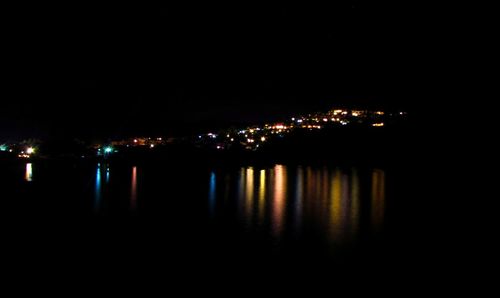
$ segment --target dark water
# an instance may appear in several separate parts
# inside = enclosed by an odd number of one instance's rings
[[[387,257],[400,250],[403,236],[409,233],[406,219],[416,215],[411,211],[412,202],[406,192],[405,179],[401,172],[392,168],[364,166],[345,166],[286,165],[230,167],[207,167],[164,163],[160,164],[61,164],[41,162],[4,166],[1,172],[4,233],[13,240],[13,249],[17,252],[36,247],[34,258],[41,255],[67,255],[122,264],[149,263],[162,264],[180,261],[192,266],[203,264],[234,266],[252,266],[276,261],[286,265],[327,266],[331,264],[387,264]]]

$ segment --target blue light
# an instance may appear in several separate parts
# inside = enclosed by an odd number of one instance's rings
[[[113,152],[113,148],[111,147],[105,147],[104,149],[105,153],[109,153]]]
[[[7,151],[8,149],[6,145],[0,145],[0,151]]]
[[[216,175],[213,171],[210,176],[209,196],[209,212],[210,216],[214,216],[215,209],[216,195]]]

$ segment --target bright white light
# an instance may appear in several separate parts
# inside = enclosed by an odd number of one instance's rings
[[[156,145],[152,144],[151,143],[150,148],[154,148],[155,146]]]
[[[302,119],[298,119],[297,121],[298,123],[302,123],[304,121]]]
[[[354,112],[353,111],[352,116],[356,117],[360,115],[358,114],[360,113]]]
[[[323,121],[326,122],[329,120],[327,118],[323,118]]]
[[[33,172],[32,169],[32,165],[31,163],[27,163],[26,165],[25,178],[26,181],[32,181]]]
[[[30,148],[27,148],[26,152],[27,154],[31,154],[35,153],[35,149],[32,147],[28,147]]]
[[[135,138],[133,142],[136,143],[139,141],[136,139]]]
[[[295,118],[291,118],[293,122],[294,120],[295,122]]]
[[[263,142],[267,140],[266,139],[265,137],[261,137],[261,141]]]

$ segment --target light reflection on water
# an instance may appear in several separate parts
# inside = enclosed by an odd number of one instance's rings
[[[131,187],[131,191],[130,202],[131,210],[135,210],[137,206],[137,168],[135,165],[132,169]]]
[[[33,168],[32,163],[28,163],[26,164],[25,173],[25,180],[29,182],[33,180]]]
[[[235,194],[238,217],[248,229],[267,227],[273,238],[279,240],[285,234],[291,234],[297,236],[304,229],[304,225],[317,227],[332,243],[338,243],[354,241],[359,237],[362,221],[369,225],[368,230],[377,231],[383,226],[385,211],[385,172],[379,169],[365,170],[360,173],[356,168],[349,169],[303,166],[291,167],[283,165],[277,165],[268,169],[258,169],[254,167],[242,168],[238,171],[232,173],[232,179],[215,179],[216,171],[211,172],[209,198],[211,215],[217,210],[218,216],[225,212],[231,213],[231,200],[227,200],[228,194]],[[218,196],[224,194],[224,200]],[[368,219],[363,221],[363,216]]]
[[[378,230],[383,221],[385,209],[385,173],[380,170],[374,170],[372,174],[372,183],[371,206],[372,225],[374,230]]]
[[[100,210],[101,204],[101,191],[102,193],[101,184],[101,165],[100,162],[97,166],[95,180],[95,196],[94,207],[94,211],[97,212]]]
[[[106,194],[105,189],[112,188],[110,184],[110,172],[111,172],[109,164],[104,164],[98,163],[96,169],[95,175],[94,196],[94,212],[97,213],[102,209],[103,193]],[[136,165],[131,168],[130,188],[130,210],[135,210],[137,207],[137,201],[138,191],[137,187],[138,175],[138,171]]]

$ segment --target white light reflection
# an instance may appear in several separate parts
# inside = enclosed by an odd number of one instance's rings
[[[110,172],[109,165],[107,165],[106,170],[106,184],[110,183],[109,182]]]
[[[28,163],[26,164],[25,175],[25,180],[29,182],[31,182],[33,178],[32,165],[32,163]]]

